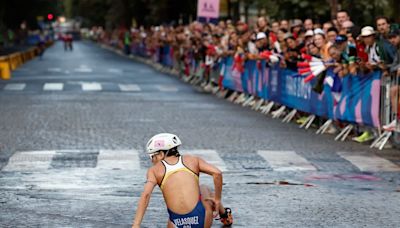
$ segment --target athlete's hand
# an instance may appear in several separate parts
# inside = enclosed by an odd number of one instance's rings
[[[213,202],[214,200],[214,217],[220,216],[218,215],[220,214],[219,211],[220,208],[221,202],[219,199],[214,199]]]

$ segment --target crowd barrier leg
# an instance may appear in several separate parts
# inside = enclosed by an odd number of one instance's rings
[[[297,109],[294,109],[286,115],[282,121],[282,123],[288,123],[293,119],[297,112]]]
[[[232,102],[237,98],[238,94],[239,93],[235,91],[226,99],[231,102]]]
[[[316,117],[315,115],[311,115],[307,117],[306,121],[299,126],[299,128],[303,128],[304,127],[306,129],[308,129],[311,125],[315,119]]]
[[[376,140],[374,140],[370,147],[371,148],[379,148],[379,150],[382,150],[385,145],[388,141],[389,139],[392,135],[392,131],[385,131],[384,133],[379,136]]]
[[[335,141],[342,140],[340,141],[344,141],[351,132],[353,130],[354,126],[355,125],[350,124],[349,125],[342,129],[342,131],[335,137]]]
[[[280,108],[272,112],[272,118],[280,118],[286,109],[286,106],[281,106]]]
[[[250,96],[249,98],[245,100],[242,104],[243,107],[245,107],[249,106],[252,101],[254,100],[254,96]]]
[[[252,108],[252,109],[256,111],[260,110],[260,109],[264,103],[265,101],[265,100],[261,98],[260,100],[256,102]]]
[[[225,98],[229,91],[228,89],[222,89],[217,93],[217,97],[224,98]]]
[[[245,102],[246,98],[246,94],[245,93],[241,93],[239,97],[238,96],[236,100],[234,100],[235,105],[236,104],[243,104],[241,103]]]
[[[265,106],[260,108],[261,111],[262,109],[261,113],[266,115],[269,114],[275,104],[272,100],[271,102],[270,102]]]
[[[323,134],[329,129],[332,124],[333,120],[330,119],[328,120],[317,130],[316,134]]]

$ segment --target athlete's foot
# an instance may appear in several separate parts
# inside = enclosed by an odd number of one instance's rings
[[[221,223],[225,226],[231,226],[233,222],[232,212],[230,208],[225,208],[225,212],[224,214],[220,214],[220,219]]]

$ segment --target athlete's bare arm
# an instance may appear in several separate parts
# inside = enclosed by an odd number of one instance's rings
[[[135,218],[132,227],[140,227],[140,225],[144,216],[146,210],[149,203],[152,192],[154,188],[157,184],[157,181],[155,176],[154,171],[151,167],[147,173],[147,180],[144,186],[144,189],[141,195],[136,212]]]
[[[215,166],[211,164],[210,164],[201,158],[198,158],[199,170],[199,171],[210,175],[213,177],[214,183],[215,199],[214,197],[215,207],[215,211],[219,212],[219,208],[221,203],[222,187],[223,179],[222,175],[222,171],[220,170]]]

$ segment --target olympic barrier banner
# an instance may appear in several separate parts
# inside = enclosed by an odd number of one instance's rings
[[[350,75],[340,78],[329,69],[327,70],[321,94],[316,92],[312,89],[319,78],[315,78],[309,83],[304,82],[304,77],[293,71],[281,68],[277,65],[269,65],[264,61],[248,60],[243,63],[239,60],[232,57],[224,57],[213,67],[213,71],[220,72],[223,87],[228,89],[253,95],[263,99],[276,102],[291,108],[315,115],[345,122],[368,126],[379,127],[380,123],[379,113],[380,107],[380,93],[381,71],[377,71],[367,74]],[[163,52],[160,62],[167,66],[173,66],[175,61],[180,61],[173,58],[172,47],[162,47],[156,50],[155,56],[159,56],[160,52]],[[190,62],[188,65],[187,73],[200,77],[204,72],[203,64],[190,57]]]
[[[286,69],[282,69],[278,66],[267,66],[266,61],[260,61],[250,60],[246,61],[244,72],[240,73],[234,66],[232,57],[227,57],[224,74],[223,86],[232,90],[243,92],[268,100],[273,101],[294,109],[324,117],[345,122],[354,123],[376,127],[380,126],[379,116],[381,71],[376,71],[368,74],[348,75],[340,79],[330,69],[326,73],[325,82],[323,86],[323,90],[321,94],[314,92],[313,87],[317,82],[317,78],[309,83],[304,83],[304,78],[296,72]],[[334,80],[330,84],[328,79]],[[342,84],[338,87],[332,85]]]

